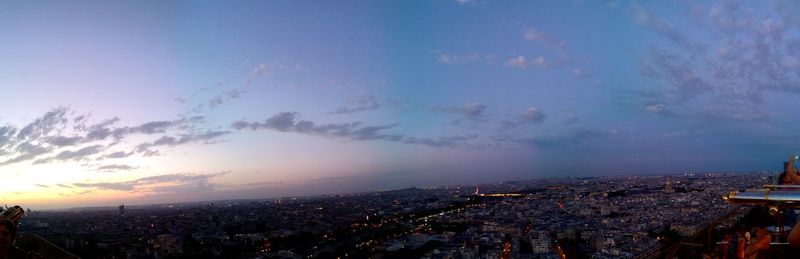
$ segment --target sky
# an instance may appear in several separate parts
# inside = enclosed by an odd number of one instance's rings
[[[0,172],[0,203],[40,209],[309,195],[573,176],[644,175],[701,172],[778,171],[788,156],[798,152],[800,118],[796,102],[800,88],[800,6],[794,1],[749,2],[727,1],[491,1],[473,0],[381,1],[78,1],[0,1]]]

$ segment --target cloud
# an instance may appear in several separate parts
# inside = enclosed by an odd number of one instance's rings
[[[92,145],[76,150],[66,150],[59,153],[55,156],[36,160],[33,164],[42,164],[51,162],[56,161],[79,160],[85,159],[89,156],[94,155],[103,151],[105,146],[99,145]]]
[[[653,113],[663,113],[668,111],[665,104],[654,104],[653,105],[649,105],[645,107],[646,111]]]
[[[445,64],[455,63],[456,59],[455,57],[448,53],[442,53],[436,56],[436,60],[440,63]]]
[[[613,132],[585,129],[573,129],[560,132],[555,134],[539,135],[529,134],[517,137],[502,137],[495,139],[499,141],[505,141],[532,146],[541,149],[554,149],[569,146],[578,146],[587,144],[591,140],[606,137],[612,134],[616,134]]]
[[[83,188],[89,188],[105,190],[126,191],[133,191],[135,187],[131,184],[123,183],[115,183],[102,182],[98,183],[74,183],[73,186]]]
[[[590,78],[590,76],[585,70],[577,68],[576,68],[572,70],[571,73],[573,76],[574,77],[580,79]]]
[[[207,102],[207,107],[210,109],[215,109],[219,107],[228,101],[240,98],[247,91],[239,88],[235,88],[230,90],[223,92],[215,96]]]
[[[351,114],[363,111],[376,110],[382,107],[382,104],[375,95],[367,94],[360,96],[354,100],[349,100],[344,106],[340,107],[332,113],[337,114]]]
[[[479,62],[483,62],[491,64],[495,62],[495,55],[489,54],[470,53],[466,54],[455,54],[447,52],[438,52],[435,56],[436,61],[441,64],[462,64]]]
[[[83,137],[79,136],[65,137],[67,136],[53,136],[55,137],[50,137],[46,142],[50,144],[59,147],[70,146],[75,145],[79,141],[83,139]]]
[[[474,5],[478,3],[474,0],[451,0],[454,2],[458,3],[460,5]]]
[[[645,105],[644,110],[647,112],[660,115],[666,117],[673,117],[678,115],[671,110],[669,105],[662,103],[654,103],[656,104]]]
[[[630,5],[635,20],[667,40],[668,44],[653,44],[640,67],[640,74],[662,85],[656,86],[657,96],[645,97],[644,102],[650,105],[661,104],[683,111],[682,115],[714,121],[733,121],[748,122],[769,120],[772,116],[763,109],[764,97],[766,93],[791,94],[800,94],[800,42],[800,26],[797,22],[797,6],[781,1],[767,3],[757,12],[734,1],[721,1],[710,5],[707,12],[696,13],[687,21],[697,26],[679,29],[674,23],[661,18],[635,2]],[[691,32],[698,37],[686,37],[681,31]],[[705,8],[693,6],[692,10],[701,10]]]
[[[524,121],[535,123],[541,123],[545,121],[546,115],[540,110],[534,107],[530,107],[530,108],[523,112],[520,118]]]
[[[533,65],[540,67],[548,67],[549,65],[548,63],[543,56],[538,56],[540,57],[536,57],[532,62]]]
[[[351,179],[358,178],[364,176],[356,175],[350,175],[346,176],[340,176],[326,177],[316,178],[305,180],[308,182],[324,182],[337,181]]]
[[[523,69],[527,68],[531,66],[542,68],[547,68],[551,66],[547,61],[545,57],[541,56],[536,57],[531,60],[527,60],[524,56],[517,56],[506,61],[506,66]]]
[[[112,131],[109,127],[114,124],[121,120],[117,117],[113,117],[113,118],[105,120],[99,123],[93,125],[89,127],[89,130],[85,137],[86,141],[102,140],[111,135]]]
[[[100,140],[104,140],[111,136],[115,140],[119,140],[124,138],[128,135],[135,134],[143,134],[147,135],[162,134],[172,129],[187,129],[203,121],[204,117],[202,116],[195,116],[191,117],[185,117],[169,121],[156,121],[148,122],[132,127],[121,127],[115,128],[109,127],[119,121],[119,119],[115,117],[97,124],[90,127],[89,131],[86,135],[82,142],[88,142]]]
[[[213,141],[220,137],[230,133],[230,131],[208,131],[200,134],[183,134],[177,137],[167,136],[163,136],[152,142],[148,142],[142,143],[136,146],[135,151],[150,156],[157,154],[151,148],[162,146],[170,147],[192,143],[198,143],[209,144],[216,143]]]
[[[527,68],[528,64],[524,56],[518,56],[507,60],[505,64],[510,67],[519,68]]]
[[[526,40],[540,43],[549,48],[556,50],[566,56],[567,48],[565,42],[556,39],[542,32],[536,28],[530,28],[525,30],[522,37]]]
[[[441,136],[437,138],[424,138],[395,134],[384,133],[384,131],[398,126],[393,124],[370,126],[365,126],[360,122],[356,122],[332,124],[318,124],[311,121],[299,119],[299,114],[295,112],[281,112],[269,118],[262,122],[253,122],[242,120],[234,122],[231,127],[236,130],[272,130],[282,132],[291,132],[309,135],[346,139],[357,141],[378,140],[408,144],[424,145],[434,147],[455,147],[464,146],[468,140],[477,138],[477,135],[467,135]]]
[[[39,156],[48,153],[53,149],[44,147],[38,145],[34,145],[26,142],[23,142],[16,146],[16,149],[14,149],[14,154],[18,154],[17,156],[4,161],[0,162],[0,166],[2,166],[21,162],[31,160]]]
[[[273,70],[270,65],[269,65],[265,63],[260,63],[255,67],[251,70],[250,74],[245,82],[245,85],[249,86],[253,84],[257,79],[264,76],[268,76],[272,75]]]
[[[62,106],[45,113],[42,117],[38,118],[18,131],[16,138],[23,140],[38,139],[49,134],[68,122],[67,114],[67,108]]]
[[[705,51],[706,46],[691,41],[690,38],[684,35],[669,22],[663,19],[658,17],[644,8],[636,2],[631,2],[631,9],[633,13],[635,21],[643,25],[677,45],[695,54],[699,54]]]
[[[134,154],[135,153],[131,152],[118,151],[116,152],[110,153],[103,156],[102,159],[124,158]]]
[[[764,122],[772,118],[773,116],[757,107],[754,103],[742,100],[730,99],[728,100],[721,100],[720,102],[707,105],[700,109],[700,113],[702,117],[705,117],[706,121],[733,121],[756,122]]]
[[[549,35],[536,28],[531,27],[523,32],[523,39],[528,41],[535,42],[542,45],[547,49],[555,53],[556,59],[555,64],[551,64],[545,61],[545,57],[541,56],[534,59],[531,64],[541,67],[551,67],[551,65],[557,65],[555,66],[570,64],[575,62],[565,42]]]
[[[569,125],[577,124],[579,122],[579,118],[577,116],[575,112],[567,112],[567,113],[563,122],[563,124],[568,126]]]
[[[433,107],[428,110],[435,113],[452,114],[461,115],[457,118],[453,119],[448,122],[449,125],[456,126],[461,125],[465,121],[471,122],[475,124],[488,121],[489,117],[485,113],[486,105],[476,102],[468,102],[461,106],[438,107]]]
[[[471,118],[476,118],[481,116],[485,110],[486,105],[476,102],[469,102],[459,107],[434,107],[430,109],[432,112],[441,113],[446,113],[459,114]]]
[[[120,164],[108,164],[110,165],[105,165],[97,167],[96,170],[99,172],[105,172],[124,171],[128,171],[133,170],[139,168],[137,167],[128,165]]]
[[[138,134],[160,136],[162,141],[157,144],[172,146],[199,141],[208,141],[221,133],[210,132],[199,134],[193,132],[203,132],[199,127],[203,124],[204,116],[182,117],[172,120],[159,120],[147,122],[134,126],[116,126],[121,119],[114,117],[104,120],[94,124],[89,124],[89,115],[76,115],[65,107],[57,107],[20,128],[10,125],[0,126],[0,166],[4,166],[32,160],[34,165],[55,162],[82,161],[89,159],[101,160],[113,158],[124,158],[137,153],[120,151],[106,153],[107,148],[120,144],[129,136]],[[145,156],[158,155],[158,150],[143,150],[137,154]],[[170,141],[165,138],[167,134],[180,136]],[[90,166],[86,164],[81,166]]]
[[[501,130],[505,130],[509,129],[526,124],[539,124],[544,123],[547,116],[539,109],[535,107],[530,107],[524,111],[520,114],[511,119],[505,120],[501,122]]]
[[[145,177],[129,181],[113,182],[85,182],[73,183],[72,186],[82,188],[97,190],[127,191],[130,192],[156,192],[160,193],[170,191],[168,189],[153,187],[157,185],[160,186],[174,187],[176,190],[183,186],[195,186],[199,184],[207,186],[209,179],[224,175],[230,172],[219,172],[221,173],[199,174],[190,174],[186,173],[172,174]]]

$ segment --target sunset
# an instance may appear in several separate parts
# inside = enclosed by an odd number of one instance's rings
[[[714,220],[736,209],[719,198],[728,193],[778,183],[777,173],[793,165],[800,137],[797,103],[800,82],[800,5],[791,1],[751,2],[725,1],[495,1],[472,0],[375,1],[146,1],[0,1],[0,205],[15,206],[31,211],[79,211],[83,208],[103,208],[135,215],[137,207],[248,201],[275,204],[291,199],[404,192],[433,192],[438,202],[467,195],[500,199],[553,190],[552,196],[532,196],[550,205],[559,204],[563,214],[587,216],[601,213],[570,211],[568,199],[596,195],[611,199],[615,191],[668,189],[705,190],[703,198],[679,198],[720,206]],[[292,258],[269,254],[286,250],[299,256],[353,254],[369,258],[397,244],[378,238],[357,244],[364,255],[336,246],[311,245],[303,248],[261,248],[224,258]],[[570,250],[582,256],[607,248],[590,250],[542,241],[552,254],[571,258]],[[510,236],[500,241],[499,256],[526,258],[523,253]],[[456,212],[474,205],[471,198],[424,208]],[[415,257],[443,250],[446,245],[430,248],[398,244]],[[682,221],[671,226],[688,241],[699,227]],[[637,255],[668,247],[649,244],[622,252]],[[356,217],[373,223],[383,209],[365,209]],[[617,201],[606,212],[622,217],[644,213],[620,211]],[[319,243],[333,234],[311,231]],[[125,258],[124,253],[108,252],[99,258]],[[98,253],[64,248],[83,257]],[[422,215],[416,208],[406,207],[403,213]],[[28,220],[53,224],[41,215]],[[401,206],[401,199],[387,198],[386,203]],[[752,173],[752,180],[728,181]],[[542,232],[544,236],[556,240],[557,232]],[[163,258],[159,254],[130,258]],[[341,226],[360,226],[344,220]],[[59,241],[62,236],[41,236]],[[181,254],[182,248],[165,254]]]

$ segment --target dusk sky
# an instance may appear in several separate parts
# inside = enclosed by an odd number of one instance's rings
[[[0,196],[5,204],[41,209],[305,195],[461,184],[471,184],[553,177],[780,170],[783,160],[799,151],[800,123],[800,6],[794,1],[709,2],[683,1],[427,1],[0,1]]]

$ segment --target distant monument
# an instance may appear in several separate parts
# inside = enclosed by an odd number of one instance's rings
[[[121,204],[119,207],[119,211],[120,215],[124,216],[125,215],[124,204]]]
[[[672,193],[673,191],[673,189],[670,181],[669,176],[667,176],[664,185],[664,192],[667,193]]]

